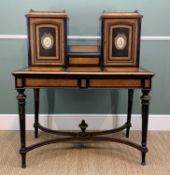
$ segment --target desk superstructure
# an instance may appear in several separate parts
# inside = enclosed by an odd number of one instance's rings
[[[141,20],[142,16],[138,12],[128,13],[104,13],[101,18],[102,24],[101,44],[98,46],[93,45],[87,46],[79,46],[77,45],[67,46],[67,15],[63,12],[36,12],[32,11],[27,15],[28,29],[28,59],[29,67],[13,72],[15,79],[15,86],[18,93],[17,100],[18,98],[20,128],[21,146],[20,150],[22,161],[22,167],[26,167],[26,153],[38,147],[53,143],[64,142],[75,140],[88,141],[86,140],[116,142],[125,144],[140,150],[142,154],[142,164],[145,164],[145,157],[148,150],[147,145],[147,134],[149,111],[149,104],[150,98],[149,93],[151,90],[153,73],[139,67],[140,36]],[[46,128],[39,123],[39,94],[40,88],[63,88],[86,89],[96,88],[127,89],[128,91],[128,99],[127,122],[123,125],[117,128],[111,130],[90,132],[86,131],[87,125],[84,119],[79,125],[81,132],[61,131],[57,131]],[[24,93],[27,88],[33,88],[34,92],[35,116],[34,129],[35,127],[35,137],[38,138],[38,129],[52,134],[63,135],[66,137],[49,140],[29,146],[26,146],[25,127],[25,105],[26,97]],[[131,119],[133,99],[133,94],[135,89],[141,89],[142,93],[141,99],[142,109],[142,141],[140,145],[127,140],[104,136],[105,135],[121,131],[121,130],[126,129],[126,137],[129,137],[129,132],[131,125]]]

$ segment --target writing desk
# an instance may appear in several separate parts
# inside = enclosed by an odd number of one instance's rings
[[[103,68],[98,66],[82,67],[78,66],[56,67],[42,67],[29,67],[13,72],[13,74],[15,77],[15,84],[18,95],[17,97],[19,110],[20,132],[20,136],[21,146],[20,150],[22,161],[22,167],[26,167],[26,153],[36,148],[49,144],[61,142],[67,142],[75,140],[79,140],[84,141],[88,140],[99,141],[116,142],[128,145],[137,149],[141,151],[142,157],[142,164],[145,164],[145,157],[148,150],[147,145],[148,118],[149,116],[149,104],[150,98],[149,93],[151,88],[153,73],[141,68],[131,67],[107,67]],[[82,122],[79,126],[81,130],[80,132],[72,132],[56,131],[46,128],[39,123],[39,88],[67,88],[84,89],[88,89],[95,88],[128,89],[128,107],[127,122],[123,125],[117,128],[109,130],[102,131],[88,132],[86,130],[87,126],[88,126],[84,120]],[[35,100],[34,98],[35,106],[35,121],[34,125],[35,129],[35,137],[38,138],[38,129],[53,134],[59,135],[63,135],[63,138],[58,138],[34,144],[35,145],[26,146],[25,125],[26,125],[25,114],[25,105],[26,97],[24,91],[30,88],[34,89]],[[111,137],[103,136],[112,133],[118,132],[126,128],[126,136],[129,137],[129,130],[131,126],[131,120],[133,93],[134,89],[141,89],[142,94],[141,99],[142,115],[141,113],[142,125],[142,139],[141,144],[137,144],[123,139],[119,139]]]

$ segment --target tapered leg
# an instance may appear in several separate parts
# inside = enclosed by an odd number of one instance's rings
[[[126,137],[129,137],[129,133],[131,125],[131,117],[133,104],[133,100],[134,90],[133,89],[129,89],[128,92],[128,104],[127,119],[127,126],[126,133]]]
[[[35,89],[34,90],[34,103],[35,117],[34,127],[35,129],[35,138],[38,138],[38,131],[39,117],[39,89],[37,88]]]
[[[142,144],[141,142],[142,146],[142,165],[145,165],[145,161],[147,150],[148,152],[147,145],[147,140],[148,126],[149,110],[149,106],[150,98],[149,94],[150,90],[142,90],[142,94],[143,93],[141,97],[142,111]]]
[[[24,93],[24,89],[17,89],[18,93],[17,99],[18,101],[19,116],[20,132],[20,138],[21,146],[20,151],[22,163],[22,168],[25,168],[26,166],[26,142],[25,127],[25,103],[26,97]]]

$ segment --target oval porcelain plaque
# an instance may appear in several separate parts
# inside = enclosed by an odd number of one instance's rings
[[[48,50],[52,48],[54,44],[54,39],[52,35],[50,34],[52,33],[43,33],[45,34],[41,37],[41,41],[42,47],[46,50]]]
[[[127,36],[126,38],[125,34],[122,34],[118,33],[118,34],[115,38],[114,43],[117,50],[122,50],[126,47],[127,43]]]

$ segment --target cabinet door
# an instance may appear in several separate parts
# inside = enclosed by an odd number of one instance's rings
[[[102,37],[103,53],[104,65],[107,66],[137,66],[139,61],[139,57],[138,53],[140,38],[140,28],[139,19],[103,19],[103,32]]]
[[[30,18],[29,21],[29,27],[28,25],[29,31],[29,35],[30,55],[30,65],[32,66],[41,65],[43,66],[56,65],[60,66],[65,64],[66,50],[65,52],[66,44],[66,20],[61,18],[34,18]]]

